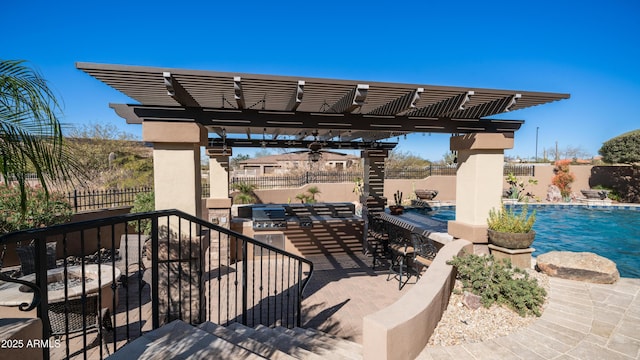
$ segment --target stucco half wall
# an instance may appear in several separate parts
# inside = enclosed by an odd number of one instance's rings
[[[447,307],[455,279],[454,267],[446,263],[454,257],[464,252],[472,252],[472,243],[466,240],[460,239],[448,243],[440,249],[434,261],[416,284],[401,298],[392,305],[364,318],[363,329],[363,354],[365,359],[390,359],[394,360],[413,359],[423,350]]]

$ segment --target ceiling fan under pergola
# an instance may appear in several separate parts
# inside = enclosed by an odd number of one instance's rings
[[[308,145],[308,156],[310,161],[313,162],[317,162],[321,159],[322,155],[321,151],[323,146],[323,144],[318,141],[318,131],[314,131],[312,134],[314,138],[313,142]]]

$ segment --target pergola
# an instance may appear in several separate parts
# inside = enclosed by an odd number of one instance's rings
[[[79,62],[76,67],[135,100],[139,104],[109,104],[127,123],[143,125],[143,140],[154,143],[154,165],[156,208],[177,208],[199,216],[199,146],[206,146],[211,160],[211,179],[219,180],[208,202],[209,212],[228,213],[231,204],[228,194],[228,158],[233,147],[309,148],[311,152],[326,149],[360,149],[365,160],[365,191],[374,204],[384,204],[383,189],[384,159],[396,143],[388,140],[405,134],[419,132],[452,134],[451,149],[458,151],[457,204],[456,221],[448,227],[453,236],[474,240],[487,237],[483,233],[488,210],[499,202],[502,189],[503,150],[513,147],[513,135],[524,122],[519,120],[490,119],[494,115],[569,98],[569,94],[349,80],[267,75],[86,63]]]

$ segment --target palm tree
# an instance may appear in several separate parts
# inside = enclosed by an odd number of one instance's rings
[[[247,183],[243,182],[232,184],[232,188],[241,192],[235,196],[235,201],[242,204],[248,204],[254,202],[255,200],[253,191],[258,187],[254,184]]]
[[[3,176],[7,186],[10,176],[15,177],[20,193],[20,207],[23,215],[26,211],[27,196],[26,179],[27,173],[35,173],[47,196],[49,192],[47,183],[62,179],[68,179],[74,166],[63,147],[62,127],[57,114],[60,109],[59,104],[44,78],[36,71],[25,65],[23,60],[0,60],[0,172]]]
[[[308,202],[315,203],[316,201],[316,195],[321,193],[321,192],[317,186],[312,186],[308,188],[307,191],[310,195],[310,197],[309,195],[310,201]]]

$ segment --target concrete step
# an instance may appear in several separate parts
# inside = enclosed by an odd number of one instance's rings
[[[362,345],[355,342],[332,335],[315,329],[296,328],[297,327],[292,329],[293,331],[311,336],[318,340],[323,342],[329,344],[334,347],[344,349],[351,360],[352,359],[362,359],[362,354],[363,352]]]
[[[231,323],[228,327],[241,334],[245,335],[254,340],[274,347],[279,350],[297,359],[319,360],[327,358],[300,347],[300,344],[289,336],[278,332],[264,325],[259,325],[255,328],[251,328],[238,323]]]
[[[274,330],[288,336],[300,346],[305,349],[320,355],[328,359],[342,359],[346,360],[353,359],[353,360],[363,358],[359,353],[354,353],[350,350],[345,349],[339,346],[336,346],[338,342],[330,343],[321,339],[319,334],[301,331],[296,331],[293,329],[289,329],[282,327],[275,327]]]
[[[270,345],[255,340],[248,337],[248,335],[237,332],[229,328],[214,324],[210,322],[206,322],[199,325],[198,328],[225,340],[266,358],[277,360],[291,360],[295,358],[285,353]]]
[[[223,339],[181,321],[176,320],[158,329],[145,334],[117,351],[107,358],[112,360],[138,358],[153,359],[200,359],[205,358],[228,359],[263,359],[268,358],[256,354]]]
[[[195,327],[180,320],[176,320],[156,330],[147,333],[125,346],[108,358],[114,360],[135,358],[156,359],[200,359],[205,358],[228,359],[263,359],[290,360],[294,359],[313,360],[331,359],[340,360],[351,360],[362,359],[361,345],[314,330],[297,328],[289,329],[282,327],[272,328],[262,325],[251,328],[238,323],[233,323],[226,327],[207,322]]]

